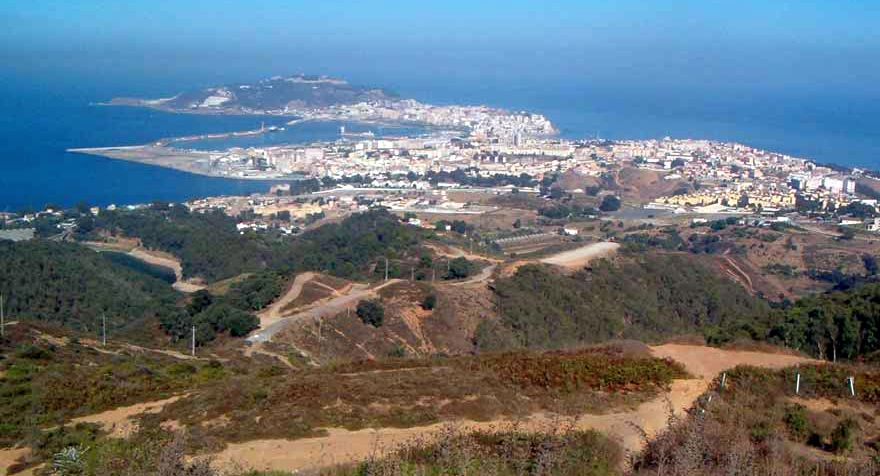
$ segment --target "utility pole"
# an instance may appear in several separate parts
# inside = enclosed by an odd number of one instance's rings
[[[191,350],[191,354],[194,358],[195,356],[196,342],[196,326],[192,326]]]
[[[106,314],[102,312],[102,346],[106,346]]]
[[[4,303],[3,294],[0,292],[0,337],[5,337],[5,324]]]
[[[322,325],[323,319],[319,318],[318,321],[318,351],[317,353],[319,359],[321,355],[322,333]]]
[[[415,271],[415,267],[412,267],[411,270],[411,281],[415,281],[415,277],[414,275]]]
[[[388,280],[389,268],[389,264],[388,259],[389,258],[385,257],[385,275],[384,280],[386,281]]]

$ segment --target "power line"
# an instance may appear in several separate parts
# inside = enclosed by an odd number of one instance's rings
[[[4,303],[4,298],[2,293],[0,293],[0,337],[5,337],[5,324]]]

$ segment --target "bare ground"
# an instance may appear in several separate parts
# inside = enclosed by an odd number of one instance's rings
[[[580,269],[585,266],[594,259],[608,256],[616,252],[620,245],[612,242],[600,242],[598,243],[592,243],[576,249],[559,253],[541,260],[542,263],[560,266],[574,270]]]
[[[136,432],[138,425],[132,418],[140,415],[158,413],[167,405],[176,401],[185,396],[183,395],[177,395],[166,399],[150,402],[141,403],[106,411],[98,414],[81,417],[73,419],[70,423],[92,423],[101,425],[103,429],[109,433],[111,437],[120,438],[126,438]]]
[[[184,280],[181,262],[175,257],[169,254],[142,248],[136,248],[128,252],[129,255],[148,263],[168,268],[173,270],[176,279],[173,287],[179,291],[186,293],[192,293],[205,288],[205,286],[190,280]]]

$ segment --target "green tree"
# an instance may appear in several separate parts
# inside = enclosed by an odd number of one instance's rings
[[[471,275],[474,270],[474,264],[470,261],[463,257],[459,257],[449,261],[449,269],[445,279],[462,279]]]
[[[356,313],[363,323],[378,328],[383,324],[385,312],[383,307],[377,300],[363,300],[358,303]]]
[[[606,195],[603,199],[600,205],[599,209],[604,212],[609,212],[616,211],[620,209],[621,203],[620,199],[616,196],[612,195]]]
[[[436,295],[432,294],[428,294],[424,299],[421,305],[422,308],[426,310],[432,310],[436,307],[437,299]]]

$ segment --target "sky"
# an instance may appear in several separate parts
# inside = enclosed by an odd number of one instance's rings
[[[302,72],[341,75],[360,83],[397,86],[455,81],[527,87],[546,81],[604,88],[626,88],[636,96],[643,90],[707,90],[719,94],[737,94],[743,91],[809,95],[835,90],[840,95],[875,99],[880,97],[880,37],[875,30],[880,21],[880,1],[837,0],[833,1],[735,1],[516,1],[305,1],[253,0],[244,1],[126,0],[3,0],[0,5],[0,74],[102,78],[108,80],[140,77],[158,92],[174,92],[181,78],[202,85],[257,79],[269,75]]]

